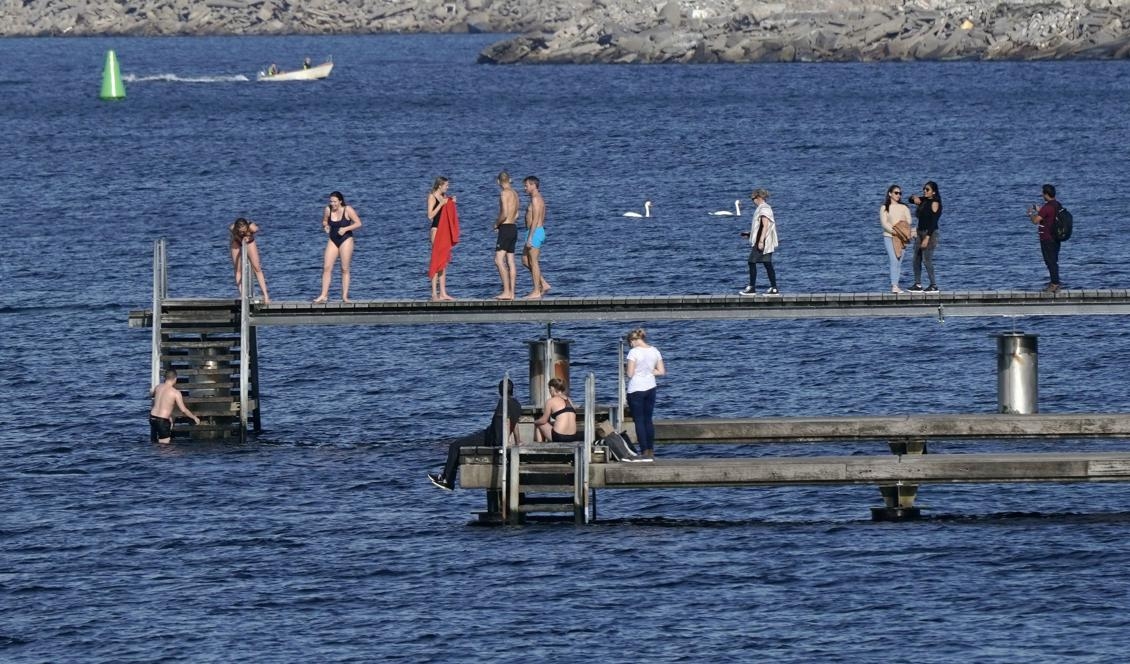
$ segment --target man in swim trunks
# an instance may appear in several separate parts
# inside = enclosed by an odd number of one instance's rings
[[[524,188],[530,199],[526,213],[526,224],[527,234],[522,261],[530,270],[533,283],[533,290],[524,299],[539,299],[551,289],[550,284],[545,280],[540,267],[540,251],[545,241],[546,235],[544,227],[545,215],[545,205],[540,190],[540,180],[535,176],[530,175],[523,180]]]
[[[517,237],[516,221],[519,211],[519,198],[511,183],[511,179],[507,171],[501,171],[497,177],[497,182],[500,187],[499,213],[494,226],[498,235],[495,250],[495,261],[502,283],[502,292],[494,299],[505,300],[513,300],[515,296],[516,282],[516,270],[514,256]]]
[[[176,389],[177,373],[174,369],[168,369],[165,374],[165,382],[154,387],[151,391],[153,403],[149,417],[149,421],[151,429],[151,441],[167,444],[171,442],[173,421],[172,416],[174,407],[178,408],[199,426],[201,420],[191,412],[184,404],[182,393]]]

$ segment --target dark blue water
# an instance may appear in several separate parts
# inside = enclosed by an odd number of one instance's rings
[[[866,508],[880,502],[874,487],[602,492],[597,525],[484,529],[468,525],[482,494],[438,492],[423,477],[443,460],[442,440],[482,425],[501,372],[512,371],[525,398],[525,342],[544,331],[534,325],[265,329],[260,336],[265,433],[252,444],[152,446],[146,428],[149,332],[126,328],[128,310],[149,306],[152,240],[169,238],[172,295],[231,296],[225,227],[239,214],[256,218],[269,286],[276,300],[312,298],[317,292],[323,243],[319,216],[328,191],[341,190],[364,220],[354,261],[354,298],[423,298],[427,295],[425,195],[434,175],[448,175],[459,200],[464,234],[449,274],[454,295],[485,298],[498,291],[492,260],[496,171],[541,177],[549,212],[544,268],[560,295],[734,292],[745,283],[744,222],[709,217],[760,185],[771,190],[782,239],[776,264],[784,292],[885,291],[885,259],[875,213],[890,182],[916,191],[927,178],[938,181],[946,208],[937,263],[942,289],[1038,289],[1046,279],[1034,231],[1022,213],[1050,180],[1076,216],[1076,236],[1063,248],[1062,271],[1069,288],[1127,287],[1126,188],[1130,62],[490,68],[472,64],[490,36],[325,38],[0,40],[0,200],[6,220],[0,250],[0,662],[251,661],[710,661],[1122,662],[1127,652],[1125,539],[1130,526],[1130,493],[1121,485],[929,486],[919,493],[929,519],[913,524],[872,524]],[[648,326],[670,369],[659,399],[659,417],[994,411],[994,333],[1015,328],[1040,334],[1040,403],[1045,412],[1127,410],[1130,337],[1121,318],[656,323]],[[595,371],[602,399],[612,398],[620,324],[557,325],[556,334],[573,339],[573,376]],[[306,55],[338,63],[329,82],[291,85],[256,84],[253,74],[272,61],[286,68]],[[660,455],[884,453],[882,445],[660,449]],[[1121,449],[1117,441],[938,444],[935,451]],[[116,48],[130,95],[120,104],[97,101],[103,53]],[[652,221],[623,219],[647,197],[656,203]]]

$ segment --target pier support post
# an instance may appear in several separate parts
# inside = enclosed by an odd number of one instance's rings
[[[526,342],[529,346],[529,386],[531,403],[540,408],[548,398],[548,381],[552,378],[556,377],[564,381],[567,386],[571,385],[570,376],[570,340],[552,338],[548,337]]]
[[[151,386],[155,387],[163,380],[161,363],[162,319],[163,301],[167,298],[168,286],[167,257],[167,249],[166,240],[162,238],[154,241],[153,260],[153,277],[151,347]]]
[[[242,442],[246,435],[248,422],[249,391],[250,379],[250,353],[251,349],[250,328],[250,295],[252,291],[251,272],[249,260],[247,253],[247,239],[242,241],[241,260],[241,271],[242,277],[240,337],[240,365],[239,374],[240,378],[239,393],[240,437]]]
[[[1020,332],[1010,332],[997,335],[998,405],[998,412],[1009,414],[1033,414],[1038,412],[1038,352],[1037,335]]]
[[[913,506],[917,495],[918,485],[901,482],[878,486],[884,502],[883,507],[871,507],[872,521],[901,521],[917,519],[921,516],[920,508]],[[927,444],[925,439],[888,440],[891,452],[899,456],[906,455],[919,455],[927,453]]]

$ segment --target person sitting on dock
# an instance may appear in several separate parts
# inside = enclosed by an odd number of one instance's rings
[[[428,478],[435,486],[449,491],[454,489],[459,467],[459,461],[463,448],[473,448],[481,445],[491,447],[502,447],[503,433],[502,417],[504,387],[507,399],[507,420],[509,420],[509,433],[513,445],[521,445],[521,438],[517,426],[521,415],[522,407],[520,403],[514,396],[514,386],[512,381],[508,379],[499,382],[498,391],[500,396],[491,421],[483,433],[459,438],[450,443],[444,470],[438,475],[429,473]]]
[[[151,389],[150,396],[154,399],[149,418],[151,430],[151,441],[166,444],[171,442],[173,422],[172,416],[174,408],[178,408],[199,426],[201,420],[187,408],[184,402],[182,393],[176,389],[177,373],[174,369],[168,369],[165,373],[165,381]]]
[[[576,408],[568,396],[566,386],[563,380],[556,377],[548,381],[550,396],[545,403],[541,417],[535,420],[536,431],[542,441],[547,439],[553,442],[576,442],[584,439],[583,433],[578,432]]]

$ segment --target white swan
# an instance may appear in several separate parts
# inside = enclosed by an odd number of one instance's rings
[[[736,199],[734,202],[735,207],[734,211],[725,210],[721,210],[709,213],[710,215],[715,216],[741,216],[740,203],[740,199]]]
[[[651,201],[647,199],[644,203],[644,214],[641,215],[640,213],[632,211],[623,213],[623,217],[642,218],[650,218],[650,213]]]

